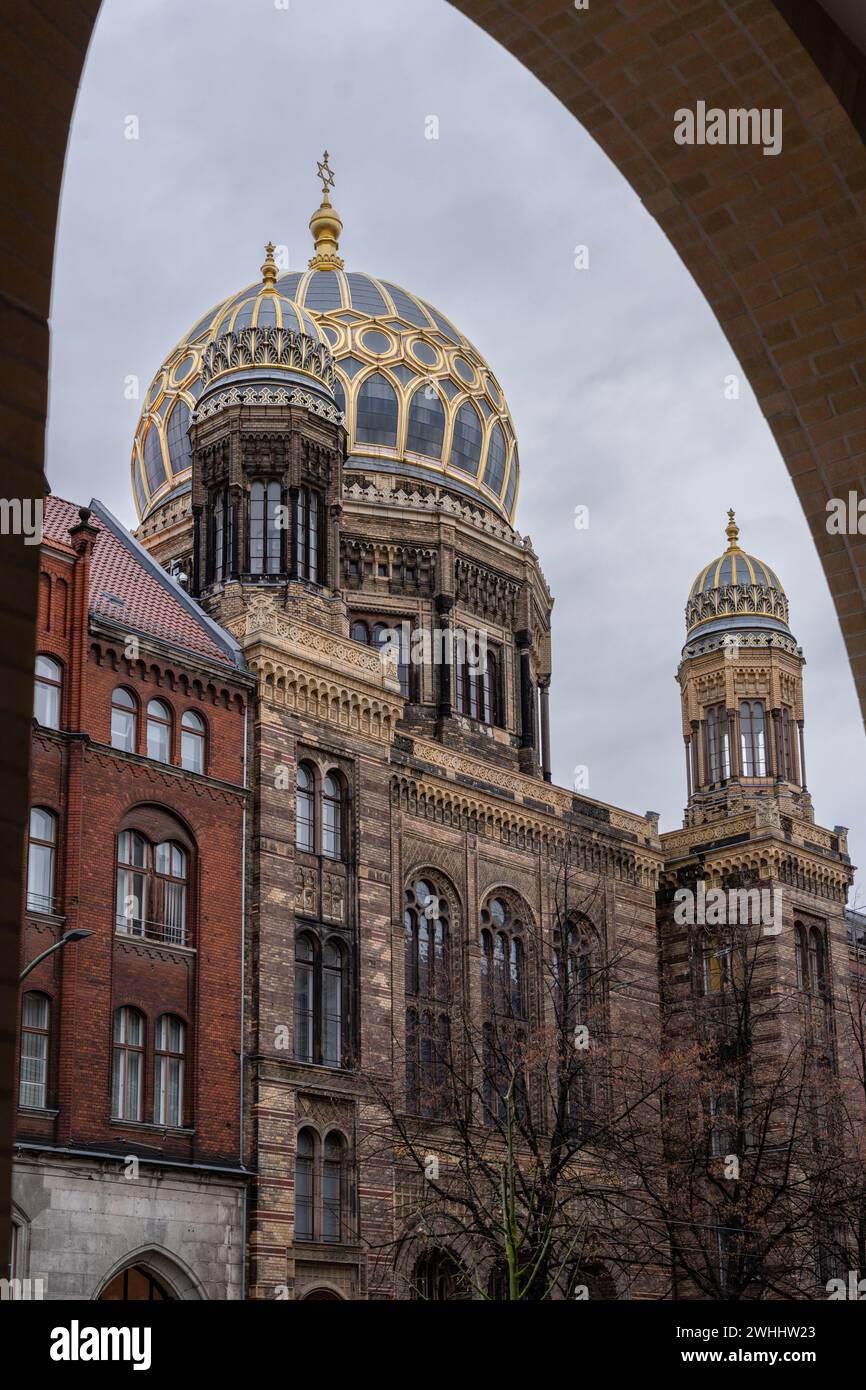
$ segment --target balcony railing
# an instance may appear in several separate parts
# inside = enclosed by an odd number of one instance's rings
[[[148,940],[162,945],[188,947],[188,934],[184,925],[169,924],[144,920],[130,920],[121,915],[116,918],[116,934],[138,939]]]

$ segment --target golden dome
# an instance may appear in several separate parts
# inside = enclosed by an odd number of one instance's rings
[[[788,633],[788,600],[776,574],[763,562],[742,550],[738,544],[739,532],[733,510],[729,510],[726,531],[728,548],[700,571],[691,587],[686,608],[687,641],[694,636],[744,628],[764,628],[768,630]]]
[[[485,359],[448,319],[428,303],[391,282],[360,272],[346,272],[337,253],[342,222],[328,200],[333,180],[326,158],[319,171],[324,183],[323,202],[311,220],[316,252],[307,270],[280,274],[221,301],[192,328],[165,360],[146,395],[133,446],[132,473],[136,510],[142,520],[173,494],[190,487],[191,459],[187,430],[203,386],[203,371],[209,348],[226,329],[253,325],[274,310],[282,317],[297,313],[300,331],[327,344],[334,358],[334,398],[345,417],[349,439],[348,470],[384,472],[448,487],[488,507],[510,523],[514,517],[520,466],[514,427],[500,386]]]

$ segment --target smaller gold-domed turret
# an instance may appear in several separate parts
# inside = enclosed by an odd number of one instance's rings
[[[335,185],[334,175],[329,165],[329,155],[326,149],[323,160],[318,165],[318,175],[323,185],[323,196],[321,205],[313,215],[309,224],[315,243],[315,256],[308,261],[311,270],[335,270],[344,268],[344,260],[338,256],[339,238],[343,228],[342,220],[330,203],[329,190]]]

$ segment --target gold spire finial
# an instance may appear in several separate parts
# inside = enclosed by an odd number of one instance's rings
[[[265,260],[261,268],[263,279],[264,288],[267,290],[276,290],[276,285],[278,268],[274,258],[274,252],[275,248],[273,242],[268,242],[265,249]]]
[[[726,534],[729,542],[728,549],[733,549],[737,548],[739,529],[735,523],[735,513],[733,509],[729,509],[728,514],[728,525],[726,529]]]
[[[339,238],[343,225],[338,213],[331,206],[329,192],[334,186],[335,179],[329,163],[329,154],[326,150],[322,161],[318,162],[318,176],[322,182],[323,193],[322,202],[310,221],[310,229],[313,235],[316,253],[309,263],[310,268],[316,270],[328,270],[343,269],[344,261],[338,256]]]

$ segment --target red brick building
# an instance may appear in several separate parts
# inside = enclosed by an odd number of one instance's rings
[[[18,1272],[46,1279],[46,1297],[240,1297],[242,1292],[244,1179],[241,1129],[244,909],[242,850],[247,810],[245,735],[250,684],[239,649],[97,501],[85,509],[51,496],[46,500],[41,572],[31,784],[32,800],[21,969],[76,929],[90,934],[50,953],[22,982],[13,1253]]]

